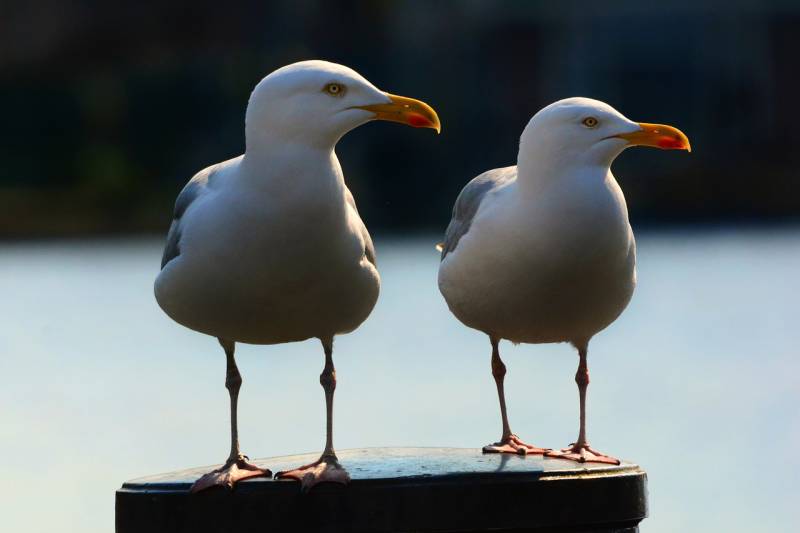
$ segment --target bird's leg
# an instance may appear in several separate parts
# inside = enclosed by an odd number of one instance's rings
[[[586,393],[590,381],[587,360],[587,347],[579,347],[579,363],[575,378],[579,392],[580,416],[580,425],[578,439],[568,447],[557,451],[550,451],[545,454],[549,457],[555,457],[572,460],[580,462],[595,462],[609,464],[620,464],[619,460],[615,458],[601,453],[591,448],[586,438]]]
[[[221,340],[219,341],[225,351],[227,360],[226,377],[225,385],[229,392],[230,398],[231,446],[229,457],[223,466],[204,475],[193,484],[190,492],[197,492],[213,486],[224,486],[230,489],[238,481],[246,478],[272,475],[270,470],[261,468],[249,462],[247,457],[240,452],[238,437],[238,425],[237,416],[238,396],[242,381],[234,356],[235,343]]]
[[[326,444],[321,456],[317,461],[288,471],[283,471],[276,474],[276,478],[290,478],[301,482],[301,490],[306,493],[317,484],[323,482],[334,482],[346,484],[351,480],[349,474],[339,462],[333,447],[333,401],[336,384],[336,375],[332,357],[333,338],[321,339],[325,353],[325,365],[320,377],[320,383],[324,389],[326,402]]]
[[[547,450],[527,444],[521,440],[511,432],[509,421],[508,421],[504,390],[504,378],[506,374],[506,367],[499,355],[499,339],[491,337],[492,351],[492,357],[491,362],[492,372],[496,385],[499,399],[503,429],[500,441],[483,447],[483,453],[512,453],[521,455],[534,454],[544,454]]]

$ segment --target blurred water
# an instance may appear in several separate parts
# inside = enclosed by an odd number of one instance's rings
[[[650,475],[651,515],[642,526],[644,532],[705,531],[789,531],[796,527],[800,434],[800,361],[797,357],[797,311],[800,228],[690,233],[643,233],[639,238],[639,288],[627,312],[590,346],[589,437],[597,448],[641,463]],[[4,530],[107,532],[113,528],[114,490],[127,478],[222,461],[227,453],[228,394],[224,387],[224,357],[215,340],[179,327],[162,314],[152,297],[151,284],[158,269],[161,241],[133,241],[0,245],[0,291],[3,301],[0,329],[0,493]],[[337,339],[336,446],[340,448],[375,446],[480,446],[499,437],[500,424],[486,338],[462,326],[449,313],[436,288],[436,236],[411,240],[379,240],[377,245],[383,280],[382,297],[372,316],[357,332]],[[244,379],[240,402],[240,428],[243,451],[257,457],[320,450],[324,436],[323,394],[317,380],[324,358],[316,341],[269,347],[240,346],[238,360]],[[577,358],[568,345],[517,346],[504,343],[500,349],[509,368],[506,384],[513,430],[533,443],[557,448],[572,441],[577,431],[577,395],[573,378]]]

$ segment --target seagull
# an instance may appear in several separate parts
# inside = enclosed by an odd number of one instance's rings
[[[336,375],[332,357],[334,336],[355,330],[369,315],[378,298],[380,282],[372,240],[357,210],[334,149],[342,135],[371,120],[384,120],[441,131],[438,116],[431,107],[420,101],[383,92],[351,68],[314,59],[276,69],[257,84],[250,97],[245,118],[246,151],[243,155],[211,166],[194,175],[178,196],[154,290],[158,304],[168,316],[185,327],[217,338],[227,358],[226,383],[230,398],[231,448],[226,463],[195,481],[192,492],[215,486],[231,487],[240,480],[272,473],[252,463],[241,453],[238,440],[237,403],[242,380],[234,356],[236,343],[266,345],[320,339],[326,360],[320,379],[325,394],[327,419],[325,448],[318,462],[280,473],[276,477],[299,480],[304,491],[323,481],[347,483],[350,477],[338,461],[332,442],[332,412]]]
[[[444,241],[439,247],[442,254],[437,282],[450,310],[464,324],[488,335],[492,348],[491,367],[499,398],[502,423],[501,440],[482,449],[487,453],[543,454],[577,461],[619,464],[618,460],[592,449],[586,438],[586,392],[589,381],[587,358],[589,339],[612,323],[626,307],[636,286],[636,248],[623,193],[609,168],[616,157],[628,147],[637,145],[690,151],[689,141],[681,131],[670,126],[633,122],[607,104],[589,98],[569,98],[552,103],[535,114],[521,134],[517,165],[490,170],[471,180],[458,195]],[[512,432],[508,421],[503,383],[507,368],[500,357],[498,344],[503,338],[516,344],[569,342],[578,350],[579,364],[575,379],[579,388],[580,430],[576,443],[556,451],[527,444]]]

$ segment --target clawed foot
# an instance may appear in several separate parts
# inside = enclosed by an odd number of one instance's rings
[[[561,450],[552,450],[545,453],[545,457],[552,457],[576,461],[581,463],[592,462],[616,465],[620,465],[620,460],[610,456],[601,453],[591,448],[589,444],[585,443],[581,445],[574,443],[568,447]]]
[[[528,444],[520,440],[517,436],[513,434],[499,442],[489,445],[483,447],[483,453],[505,453],[522,455],[535,454],[541,455],[551,450],[549,449],[539,448]]]
[[[310,464],[291,470],[278,472],[275,477],[278,479],[290,478],[301,482],[301,491],[308,492],[312,488],[319,483],[328,482],[333,482],[343,484],[349,483],[350,477],[344,467],[340,465],[335,455],[323,455],[320,459]]]
[[[223,466],[204,475],[195,482],[191,487],[190,492],[195,493],[214,486],[223,486],[232,489],[233,485],[239,481],[247,478],[264,476],[271,477],[273,473],[268,469],[263,469],[249,462],[247,457],[243,455],[239,455],[236,459],[229,459]]]

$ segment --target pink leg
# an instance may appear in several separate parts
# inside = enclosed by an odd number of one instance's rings
[[[495,380],[499,398],[502,422],[502,435],[500,441],[483,447],[483,453],[508,453],[521,455],[534,454],[542,454],[549,450],[529,445],[524,442],[511,432],[510,426],[508,421],[506,405],[504,393],[504,379],[506,372],[506,367],[502,361],[499,354],[499,339],[490,336],[492,347],[492,357],[491,361],[492,371]]]
[[[236,482],[252,477],[271,476],[270,470],[261,468],[249,462],[247,457],[241,453],[239,448],[237,412],[238,396],[242,381],[234,356],[235,343],[219,340],[226,353],[227,360],[226,387],[229,391],[231,415],[231,448],[229,457],[224,465],[204,475],[195,482],[191,488],[191,492],[197,492],[215,486],[224,486],[231,489]]]
[[[555,457],[572,460],[583,463],[586,462],[593,462],[618,465],[620,461],[613,457],[601,453],[591,448],[586,438],[586,394],[589,382],[590,382],[587,361],[587,347],[579,347],[579,365],[575,376],[575,380],[579,389],[580,411],[580,424],[579,435],[577,441],[569,446],[558,451],[549,451],[545,455],[549,457]]]
[[[325,392],[326,404],[326,446],[320,458],[316,462],[287,471],[278,472],[275,477],[280,479],[287,478],[300,481],[302,492],[308,492],[316,485],[323,482],[332,482],[347,484],[350,480],[349,474],[339,462],[333,447],[332,437],[333,425],[333,398],[336,385],[336,377],[332,357],[332,350],[333,338],[328,339],[321,339],[325,353],[326,360],[324,369],[320,376],[320,382]]]

